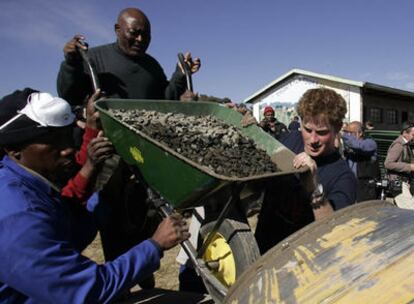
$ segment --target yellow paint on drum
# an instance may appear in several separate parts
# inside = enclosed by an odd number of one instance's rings
[[[229,291],[226,300],[231,303],[381,303],[414,303],[414,212],[397,208],[386,202],[380,201],[371,201],[343,209],[322,220],[305,227],[283,241],[270,250],[252,266]]]
[[[333,227],[331,231],[319,237],[313,245],[300,245],[291,252],[292,257],[282,267],[259,270],[254,284],[248,286],[248,303],[259,303],[254,294],[260,293],[260,301],[267,303],[382,303],[407,303],[414,300],[414,254],[412,250],[401,256],[392,251],[387,252],[386,238],[371,238],[372,234],[378,229],[378,223],[364,218],[353,218],[343,224]],[[288,280],[293,278],[294,284],[287,284]],[[289,289],[293,293],[286,293],[282,288]]]
[[[395,262],[379,272],[374,272],[372,276],[369,276],[369,281],[373,282],[372,286],[368,286],[364,289],[358,288],[360,289],[355,288],[338,298],[335,303],[366,303],[370,302],[381,303],[408,303],[414,300],[414,266],[414,254],[412,251],[411,253]]]
[[[364,273],[368,272],[372,269],[370,264],[377,262],[377,260],[365,261],[370,256],[369,251],[379,244],[375,242],[369,242],[364,236],[374,231],[378,223],[367,221],[363,218],[361,219],[357,218],[351,220],[345,224],[334,227],[332,231],[319,238],[317,242],[321,249],[313,252],[304,246],[300,246],[293,252],[298,266],[291,269],[291,270],[297,281],[298,285],[294,292],[296,299],[301,299],[305,303],[317,303],[332,297],[348,287],[350,283],[341,273],[340,267],[344,265],[348,268],[361,268],[360,272]],[[328,249],[335,250],[336,254],[332,261],[331,265],[322,267],[322,265],[315,262],[319,252]],[[353,241],[358,238],[362,240],[358,242]]]

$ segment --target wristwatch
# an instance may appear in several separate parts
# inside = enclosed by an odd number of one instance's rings
[[[323,186],[322,184],[318,183],[315,189],[311,195],[311,203],[310,203],[313,209],[317,209],[325,203],[325,198]]]

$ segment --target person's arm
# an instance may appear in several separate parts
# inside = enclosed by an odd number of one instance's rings
[[[91,140],[96,137],[101,129],[102,129],[100,123],[99,116],[99,112],[95,108],[95,101],[101,97],[101,91],[99,88],[88,100],[85,110],[86,114],[85,132],[84,132],[82,140],[82,144],[79,151],[76,154],[76,160],[79,165],[84,165],[87,160],[88,156],[88,146]]]
[[[321,204],[320,206],[316,207],[312,207],[312,209],[314,216],[315,220],[319,220],[324,218],[328,216],[334,212],[334,210],[332,206],[328,200],[326,198]]]
[[[264,118],[259,122],[259,126],[264,130],[262,131],[269,132],[270,130],[269,125],[269,121],[265,118]]]
[[[357,183],[356,179],[353,173],[349,171],[346,171],[341,174],[336,176],[335,179],[329,181],[329,185],[326,185],[326,189],[323,196],[323,200],[320,207],[313,208],[313,211],[315,219],[316,220],[322,219],[335,211],[346,207],[351,205],[355,203],[356,199],[356,195]],[[316,203],[318,201],[316,198]]]
[[[61,64],[57,79],[57,89],[58,95],[67,101],[72,105],[79,105],[83,103],[91,87],[89,76],[85,73],[83,61],[78,51],[79,46],[80,47],[87,50],[87,48],[79,43],[79,39],[83,41],[84,37],[80,35],[75,35],[71,40],[66,43],[63,50],[64,52],[65,59]]]
[[[165,99],[170,100],[179,100],[181,95],[185,92],[186,88],[187,90],[185,76],[177,65],[176,69],[171,78],[169,82],[166,86],[165,93]]]
[[[66,185],[62,188],[61,193],[62,197],[72,200],[74,200],[79,203],[85,205],[87,201],[92,194],[92,188],[88,178],[83,176],[79,171],[75,176],[68,181]]]
[[[158,269],[163,250],[175,245],[188,237],[188,233],[178,221],[170,218],[163,220],[158,229],[158,242],[154,237],[137,245],[113,261],[100,265],[83,256],[67,242],[62,240],[63,231],[61,231],[63,218],[51,217],[49,212],[42,212],[38,210],[23,211],[1,220],[0,231],[0,239],[2,246],[0,246],[0,282],[28,296],[33,302],[43,303],[107,303],[111,301],[121,292],[131,287]]]
[[[240,122],[240,123],[242,127],[246,127],[252,125],[258,125],[258,123],[256,119],[251,112],[252,111],[246,111],[246,112],[243,116],[241,121]]]
[[[87,158],[85,163],[75,177],[69,180],[65,187],[62,189],[61,193],[63,197],[75,200],[81,203],[85,203],[92,193],[92,184],[91,182],[97,172],[98,167],[103,161],[111,156],[113,152],[113,146],[105,136],[104,138],[101,130],[97,137],[91,140],[88,146]]]
[[[280,122],[279,121],[280,127],[280,132],[285,133],[289,132],[289,131],[285,124]]]
[[[86,162],[88,157],[88,146],[92,139],[96,138],[99,132],[99,130],[97,129],[93,129],[85,126],[85,130],[82,139],[82,144],[79,151],[78,150],[75,156],[76,160],[76,161],[79,165],[83,166]]]
[[[317,174],[317,167],[316,163],[309,155],[303,152],[294,157],[293,164],[294,168],[308,167],[309,171],[301,175],[301,180],[304,188],[307,193],[309,193],[310,199],[310,205],[311,205],[315,220],[319,220],[325,217],[334,212],[335,209],[326,193],[326,189],[323,189],[323,185],[319,181]]]
[[[91,182],[96,175],[98,166],[106,159],[112,155],[113,149],[112,145],[99,129],[99,114],[94,107],[94,102],[100,97],[100,89],[89,98],[86,108],[86,125],[81,148],[76,155],[76,159],[78,164],[82,165],[80,171],[72,178],[68,182],[63,188],[61,192],[62,196],[69,199],[74,200],[84,205],[91,195],[93,190]]]
[[[354,136],[350,134],[345,133],[342,135],[343,143],[344,141],[344,146],[351,149],[356,153],[358,153],[370,156],[375,154],[377,150],[377,146],[376,142],[372,139],[368,138],[364,139],[358,139]]]
[[[71,66],[64,61],[61,65],[60,68],[57,79],[57,91],[59,96],[67,101],[72,105],[81,105],[83,102],[89,91],[89,86],[90,81],[87,75],[83,71],[83,66]]]
[[[187,88],[185,74],[183,69],[178,63],[176,69],[171,78],[165,90],[165,98],[168,100],[179,100],[181,95],[184,93]],[[197,73],[201,66],[201,62],[199,58],[192,58],[191,54],[188,51],[184,56],[184,61],[189,67],[192,74]]]
[[[197,101],[199,97],[198,94],[199,93],[194,93],[194,92],[187,89],[180,97],[179,100],[182,101]]]
[[[414,171],[413,164],[411,164],[400,161],[402,155],[404,151],[404,147],[405,146],[400,143],[396,142],[391,145],[388,150],[386,158],[384,162],[384,167],[388,170],[401,173],[409,173],[412,171]]]

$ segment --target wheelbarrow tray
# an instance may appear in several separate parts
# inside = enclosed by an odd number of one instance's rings
[[[292,165],[294,154],[271,136],[254,125],[244,128],[239,124],[243,115],[218,103],[206,102],[190,102],[149,100],[103,99],[96,102],[96,107],[99,112],[105,134],[112,142],[117,153],[123,158],[125,162],[138,168],[142,177],[151,188],[156,191],[176,209],[197,206],[200,199],[229,183],[235,182],[240,183],[258,181],[303,171],[294,169]],[[253,140],[258,147],[266,151],[280,171],[274,173],[245,177],[231,177],[217,174],[210,169],[194,162],[161,143],[115,118],[108,110],[110,109],[143,110],[151,110],[166,113],[181,113],[187,115],[198,115],[205,116],[210,115],[226,123],[237,127],[243,135]]]

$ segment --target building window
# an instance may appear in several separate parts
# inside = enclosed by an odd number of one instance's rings
[[[385,113],[385,123],[390,124],[398,124],[398,111],[396,110],[386,110]]]
[[[408,121],[414,121],[414,112],[412,112],[402,111],[401,115],[401,119],[400,122],[402,123]]]
[[[367,106],[364,105],[363,108],[363,122],[367,122],[365,121],[369,120],[368,117],[368,110]]]
[[[404,122],[408,120],[408,112],[404,111],[402,111],[401,114],[401,122]]]
[[[369,108],[368,111],[368,115],[369,119],[367,120],[370,120],[375,123],[382,123],[382,109],[378,108]]]

